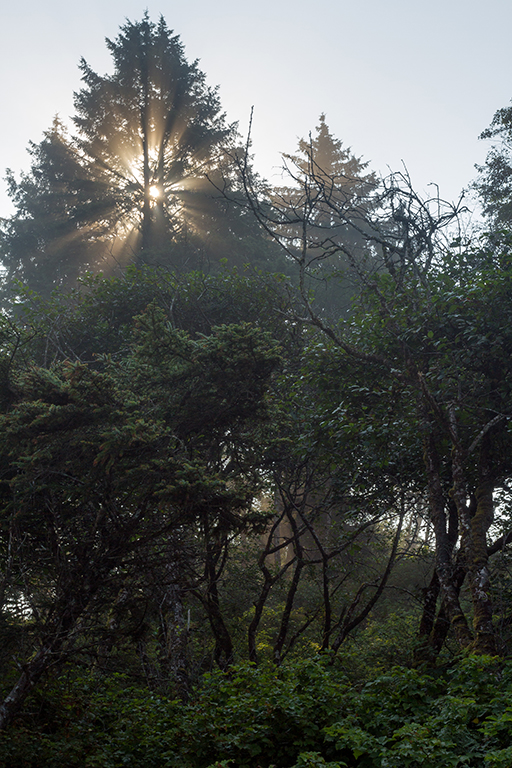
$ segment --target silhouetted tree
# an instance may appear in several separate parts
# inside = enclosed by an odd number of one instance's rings
[[[310,135],[308,140],[300,139],[297,154],[283,154],[289,185],[275,190],[274,203],[284,216],[285,222],[279,233],[286,236],[290,247],[301,251],[306,238],[308,251],[304,255],[310,285],[315,289],[319,302],[326,308],[336,312],[346,308],[354,292],[352,282],[354,277],[352,265],[354,258],[363,259],[366,242],[363,232],[366,228],[365,221],[374,203],[372,196],[377,184],[376,176],[367,170],[369,163],[357,157],[331,133],[325,119],[325,115],[321,113],[315,135]],[[337,280],[335,285],[326,282],[334,274],[345,277],[343,281]],[[326,263],[326,245],[331,257]]]
[[[496,111],[490,126],[480,135],[480,139],[490,139],[494,141],[487,155],[485,164],[481,166],[476,166],[479,173],[479,177],[474,185],[481,199],[485,213],[491,221],[494,227],[499,228],[510,226],[512,221],[512,105]]]
[[[47,292],[56,285],[70,285],[86,270],[107,271],[132,261],[191,268],[225,257],[230,261],[252,261],[266,246],[255,221],[221,197],[209,179],[220,176],[236,195],[235,178],[225,146],[234,146],[237,126],[227,125],[216,90],[208,87],[197,62],[187,62],[179,36],[173,36],[162,17],[156,25],[145,14],[141,22],[126,22],[116,40],[106,42],[114,63],[113,75],[98,76],[83,59],[80,65],[84,87],[75,96],[75,136],[68,136],[58,118],[39,144],[31,144],[32,168],[18,183],[10,172],[9,190],[17,212],[5,225],[2,240],[2,258],[9,282],[17,277],[39,291]]]
[[[346,377],[350,382],[346,396],[332,414],[340,424],[344,442],[348,424],[337,415],[357,388],[352,378],[359,364],[364,370],[362,422],[356,429],[364,444],[370,434],[382,437],[390,427],[396,433],[399,455],[407,455],[411,437],[423,440],[411,478],[423,481],[434,531],[437,581],[425,596],[429,606],[421,631],[426,657],[439,651],[440,626],[434,626],[432,606],[441,601],[436,619],[450,626],[460,647],[480,653],[496,653],[489,556],[510,541],[509,535],[489,544],[496,507],[494,494],[504,489],[509,493],[510,463],[510,341],[508,313],[510,302],[510,241],[508,236],[474,249],[465,247],[460,236],[460,209],[437,198],[424,200],[414,192],[407,177],[397,173],[383,180],[375,198],[376,208],[367,215],[362,205],[355,210],[359,220],[337,200],[335,178],[321,175],[313,164],[301,181],[302,203],[292,208],[279,204],[265,211],[247,184],[248,204],[299,267],[301,293],[307,320],[321,330],[349,367]],[[312,248],[322,261],[345,253],[362,286],[349,323],[328,323],[313,306],[306,286]],[[381,422],[370,394],[375,382],[391,395],[392,404],[401,390],[406,395],[403,413],[389,421],[387,415]],[[369,253],[379,257],[378,270],[370,260],[366,264],[335,238],[339,226],[353,227],[366,240]],[[471,590],[473,623],[472,630],[460,594],[464,580]],[[390,449],[373,443],[371,453],[388,461]],[[325,226],[314,227],[317,211],[321,217],[325,208],[332,216]],[[298,244],[289,233],[290,224],[303,232]]]

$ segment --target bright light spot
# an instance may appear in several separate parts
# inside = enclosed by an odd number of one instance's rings
[[[158,199],[161,195],[159,187],[155,185],[154,185],[149,188],[149,194],[152,199]]]

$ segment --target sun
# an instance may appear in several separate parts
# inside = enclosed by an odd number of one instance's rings
[[[151,199],[156,200],[161,197],[161,192],[160,188],[156,185],[152,185],[149,189],[149,194],[151,198]]]

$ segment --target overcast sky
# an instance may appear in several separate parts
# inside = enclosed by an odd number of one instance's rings
[[[230,121],[239,121],[242,134],[247,130],[251,106],[254,105],[253,144],[257,169],[278,184],[279,152],[294,152],[298,138],[307,137],[323,111],[331,131],[377,172],[401,169],[404,162],[418,191],[428,192],[429,182],[438,184],[443,197],[454,200],[475,176],[474,164],[484,160],[488,146],[477,137],[489,124],[496,109],[508,105],[512,96],[510,37],[512,26],[512,3],[502,0],[362,0],[316,0],[311,4],[294,0],[189,0],[179,3],[154,0],[141,4],[132,0],[44,0],[24,0],[3,9],[0,36],[0,104],[0,171],[10,166],[16,173],[29,166],[28,142],[39,142],[57,112],[66,121],[73,112],[73,92],[80,88],[79,60],[82,56],[101,75],[112,71],[104,37],[115,38],[124,19],[140,20],[146,6],[153,21],[162,13],[171,29],[181,37],[188,60],[198,59],[210,85],[219,85],[221,101]],[[8,216],[12,211],[3,180],[0,186],[0,216]]]

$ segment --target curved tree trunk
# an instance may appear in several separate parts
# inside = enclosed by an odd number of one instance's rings
[[[68,650],[67,643],[72,641],[72,636],[78,622],[97,591],[99,583],[91,584],[87,590],[77,592],[75,583],[70,583],[69,590],[61,598],[58,605],[53,609],[41,647],[31,659],[23,665],[21,675],[9,693],[0,706],[0,730],[6,729],[21,709],[27,696],[48,669],[63,660]]]

